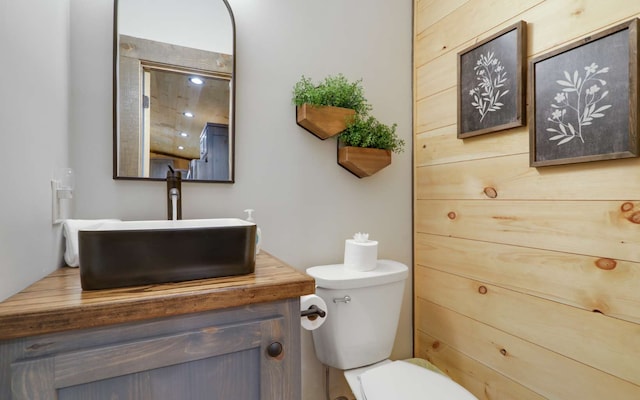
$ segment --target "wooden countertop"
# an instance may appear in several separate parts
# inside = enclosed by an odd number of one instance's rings
[[[88,328],[219,309],[285,299],[315,293],[314,279],[261,250],[257,257],[255,272],[247,275],[113,289],[86,291],[81,290],[79,268],[61,268],[22,291],[0,303],[0,340],[17,338],[62,331]]]

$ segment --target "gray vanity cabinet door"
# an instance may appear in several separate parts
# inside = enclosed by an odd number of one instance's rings
[[[287,341],[285,335],[287,324],[282,316],[274,318],[200,328],[190,331],[135,340],[98,347],[92,347],[69,351],[30,360],[15,360],[11,365],[11,380],[13,399],[18,400],[58,399],[63,400],[177,400],[215,400],[219,399],[256,400],[281,400],[289,382],[286,352]],[[269,346],[276,342],[282,343],[285,349],[282,354],[270,356]]]

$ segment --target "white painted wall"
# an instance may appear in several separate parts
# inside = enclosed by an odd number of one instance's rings
[[[344,239],[361,230],[380,242],[379,256],[411,264],[411,136],[411,44],[411,1],[365,0],[230,0],[237,23],[237,113],[236,184],[183,183],[183,214],[185,218],[241,216],[243,208],[256,208],[256,219],[263,231],[263,248],[299,269],[342,261]],[[0,250],[0,298],[5,298],[51,271],[61,260],[59,232],[50,226],[49,181],[54,167],[66,166],[68,158],[76,173],[75,218],[157,219],[165,216],[165,186],[159,182],[113,181],[112,176],[112,0],[71,0],[70,37],[67,43],[68,0],[1,0],[0,5],[0,40],[3,65],[0,117],[3,142],[0,152],[9,191],[0,202]],[[321,141],[295,124],[295,112],[291,102],[291,89],[302,74],[317,80],[341,72],[351,79],[363,78],[366,95],[374,107],[374,114],[385,123],[398,122],[398,132],[407,142],[407,151],[394,157],[392,165],[371,177],[359,180],[336,164],[335,141]],[[323,370],[315,358],[309,332],[303,332],[303,399],[323,400]],[[411,356],[411,286],[408,281],[394,357]],[[39,90],[29,90],[29,84],[17,79],[23,72],[38,79]]]
[[[0,0],[0,53],[2,57],[0,68],[0,166],[3,178],[0,199],[0,300],[10,296],[60,266],[62,250],[60,228],[51,225],[51,181],[55,169],[68,166],[68,72],[69,50],[69,0]]]

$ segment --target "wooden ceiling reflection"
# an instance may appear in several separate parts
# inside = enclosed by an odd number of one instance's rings
[[[200,134],[207,123],[229,124],[230,104],[230,97],[229,78],[198,75],[205,82],[201,85],[190,83],[189,78],[197,75],[183,72],[152,68],[145,68],[145,72],[150,72],[150,127],[151,131],[150,142],[150,152],[158,153],[181,158],[196,159],[200,158],[199,141]],[[193,113],[194,117],[190,118],[184,115],[187,111]],[[181,136],[182,131],[186,133],[186,137]]]

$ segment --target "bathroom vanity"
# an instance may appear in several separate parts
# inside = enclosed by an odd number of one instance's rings
[[[0,399],[54,399],[65,400],[122,399],[150,400],[177,399],[236,399],[297,400],[301,399],[300,376],[300,319],[299,297],[314,292],[314,279],[262,251],[257,258],[255,272],[249,275],[95,291],[81,291],[78,269],[61,268],[0,304]]]

